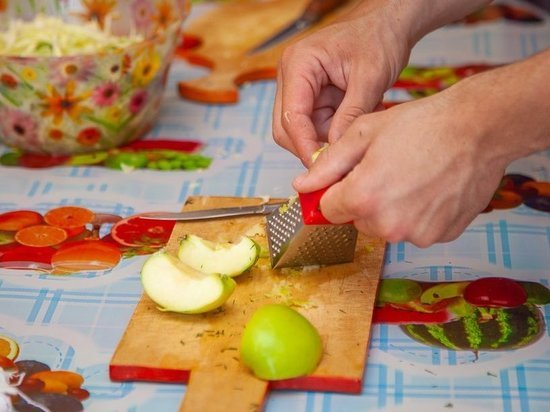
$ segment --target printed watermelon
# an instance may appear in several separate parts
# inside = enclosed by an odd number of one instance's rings
[[[540,338],[545,329],[544,319],[540,311],[535,305],[527,304],[511,308],[479,308],[472,314],[446,323],[432,324],[409,324],[400,326],[404,333],[417,342],[430,346],[451,350],[492,351],[516,349],[532,344]]]

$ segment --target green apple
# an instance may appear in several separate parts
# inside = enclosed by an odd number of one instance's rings
[[[196,235],[190,234],[184,237],[180,244],[178,252],[178,256],[180,260],[195,269],[208,274],[212,274],[216,273],[232,277],[237,276],[243,273],[254,265],[258,259],[260,254],[260,247],[255,241],[248,237],[243,236],[238,243],[220,242],[213,242],[202,238]]]
[[[421,304],[427,304],[429,305],[437,303],[444,299],[447,299],[462,296],[464,291],[466,287],[471,282],[446,282],[437,284],[425,290],[420,297]]]
[[[196,270],[164,251],[159,251],[148,257],[141,270],[141,279],[145,293],[158,305],[161,310],[190,314],[206,312],[220,307],[229,297],[233,292],[237,284],[232,278],[216,274],[206,274]]]
[[[317,329],[301,314],[288,306],[280,304],[267,304],[256,310],[246,324],[243,332],[240,349],[240,357],[244,364],[250,368],[257,377],[266,380],[276,380],[292,378],[309,374],[315,370],[322,356],[322,341]]]

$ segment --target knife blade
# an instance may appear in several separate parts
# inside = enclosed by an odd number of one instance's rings
[[[146,219],[163,220],[190,221],[240,216],[255,215],[266,215],[271,213],[279,208],[287,202],[277,202],[275,203],[265,203],[260,205],[222,208],[208,209],[204,210],[181,212],[150,212],[137,215],[140,218]]]
[[[249,54],[257,53],[267,49],[287,39],[311,26],[316,23],[329,13],[345,3],[348,0],[310,0],[303,12],[298,18],[274,35],[253,48],[249,52]]]

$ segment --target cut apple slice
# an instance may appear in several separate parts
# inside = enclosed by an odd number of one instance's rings
[[[206,312],[220,307],[229,297],[233,292],[237,283],[230,277],[217,274],[206,274],[196,270],[164,251],[160,251],[150,256],[145,262],[141,272],[141,280],[146,294],[158,305],[160,310],[191,314]]]
[[[220,242],[213,242],[202,238],[196,235],[188,234],[181,242],[178,252],[178,256],[180,260],[195,269],[208,274],[212,274],[216,273],[232,277],[238,276],[252,267],[258,259],[260,254],[260,247],[255,241],[248,237],[243,236],[238,243]]]

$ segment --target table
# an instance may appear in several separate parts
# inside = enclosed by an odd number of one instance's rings
[[[292,194],[291,179],[303,169],[297,160],[274,144],[271,138],[271,112],[275,89],[273,80],[244,85],[237,105],[205,105],[183,100],[177,94],[176,82],[200,75],[204,71],[179,60],[173,66],[160,118],[148,138],[181,138],[198,140],[206,144],[205,153],[215,159],[207,170],[190,172],[141,170],[125,173],[100,167],[55,167],[42,170],[6,167],[0,167],[0,213],[20,209],[31,209],[42,213],[61,205],[79,205],[100,213],[112,213],[123,217],[154,210],[179,211],[188,196],[195,195],[287,197]],[[186,390],[184,385],[110,382],[107,365],[142,293],[139,272],[146,255],[123,259],[111,272],[83,272],[65,276],[45,275],[35,271],[0,269],[0,334],[10,336],[20,345],[20,358],[39,360],[54,369],[75,371],[84,378],[83,387],[91,393],[84,405],[87,411],[176,411]],[[513,351],[480,352],[477,359],[473,352],[436,349],[411,340],[395,325],[377,324],[373,330],[363,390],[360,395],[304,392],[277,392],[271,394],[266,404],[266,411],[449,411],[548,411],[550,407],[550,304],[539,307],[547,323],[543,335],[532,345]],[[497,276],[533,281],[550,287],[550,214],[522,206],[481,214],[457,241],[421,250],[406,243],[389,244],[383,278],[407,278],[425,281],[471,280],[482,277]],[[450,26],[429,35],[414,49],[411,59],[413,65],[457,65],[476,62],[503,63],[527,56],[550,45],[550,17],[543,24],[533,25],[502,21]],[[539,181],[550,182],[550,150],[514,162],[506,172],[528,175]],[[387,92],[387,100],[410,98],[401,89]]]

